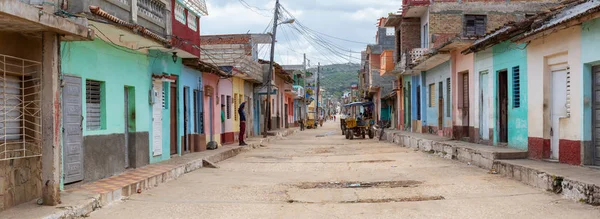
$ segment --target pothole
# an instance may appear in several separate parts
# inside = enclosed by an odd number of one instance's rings
[[[312,152],[315,154],[319,154],[330,153],[333,151],[331,150],[335,148],[334,147],[330,147],[328,148],[322,148],[314,149]]]
[[[333,131],[328,132],[323,134],[316,135],[316,137],[324,137],[332,135],[336,132]]]
[[[396,160],[366,160],[362,161],[358,161],[348,162],[351,163],[382,163],[389,162],[393,162]]]
[[[352,182],[307,182],[301,183],[295,186],[301,189],[320,189],[343,188],[388,188],[411,187],[416,187],[424,182],[419,181],[409,180],[404,181],[391,181],[369,182],[360,182],[356,181]]]
[[[427,201],[438,200],[442,200],[446,199],[442,196],[416,196],[412,197],[396,198],[374,199],[360,199],[353,201],[344,201],[339,203],[378,203],[399,202],[410,202]]]
[[[392,198],[370,199],[361,199],[349,201],[327,202],[315,202],[305,201],[295,200],[291,199],[286,201],[288,203],[300,203],[304,204],[327,203],[340,203],[344,204],[361,203],[382,203],[405,202],[411,202],[428,201],[443,200],[446,198],[442,196],[414,196],[412,197]]]

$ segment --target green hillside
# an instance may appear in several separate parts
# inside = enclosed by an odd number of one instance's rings
[[[321,80],[321,87],[326,90],[336,98],[341,97],[345,91],[349,91],[352,83],[358,83],[358,72],[360,68],[359,64],[352,63],[348,64],[337,64],[331,65],[321,66],[321,72],[320,76]],[[317,72],[317,68],[312,68],[308,70],[312,72]]]

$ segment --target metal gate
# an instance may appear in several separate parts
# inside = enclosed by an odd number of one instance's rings
[[[83,180],[84,178],[82,131],[82,80],[80,77],[70,76],[64,76],[63,78],[64,86],[62,91],[63,101],[63,117],[64,134],[64,156],[65,160],[64,169],[64,179],[65,183],[69,183]]]

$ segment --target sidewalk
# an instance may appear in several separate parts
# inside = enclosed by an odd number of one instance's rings
[[[511,178],[544,191],[553,192],[569,199],[593,205],[600,205],[600,169],[594,169],[587,167],[583,167],[537,160],[531,160],[527,159],[527,151],[523,151],[509,148],[483,145],[460,141],[453,140],[435,135],[424,134],[392,130],[386,130],[384,140],[406,147],[437,155],[444,158],[457,160],[489,170],[493,174],[500,174],[505,177]]]
[[[18,219],[25,218],[31,219],[36,218],[46,218],[50,219],[61,218],[71,218],[84,217],[97,209],[107,205],[113,202],[137,193],[141,193],[159,185],[178,178],[185,174],[203,167],[205,163],[209,163],[213,164],[235,156],[243,152],[260,147],[266,143],[277,139],[282,136],[287,136],[295,133],[300,129],[294,128],[283,130],[277,130],[276,134],[267,138],[254,137],[247,140],[248,146],[243,147],[235,146],[223,146],[215,150],[210,150],[202,152],[187,154],[179,157],[175,157],[167,161],[148,165],[144,167],[127,171],[119,175],[82,185],[78,187],[72,188],[61,192],[61,199],[62,203],[57,206],[43,206],[37,205],[35,201],[19,205],[2,212],[0,218]]]

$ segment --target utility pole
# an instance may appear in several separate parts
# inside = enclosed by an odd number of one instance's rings
[[[273,28],[271,48],[270,55],[270,61],[267,78],[267,97],[265,119],[265,124],[263,136],[266,139],[268,135],[268,125],[270,120],[271,114],[271,95],[272,89],[271,84],[273,72],[274,61],[275,49],[276,35],[279,17],[278,18],[279,12],[279,0],[276,0],[275,6],[274,17]]]
[[[319,61],[317,71],[317,75],[316,86],[317,90],[316,95],[317,93],[316,100],[316,116],[315,121],[319,121],[320,123],[319,105],[320,86],[320,63]]]
[[[302,99],[302,110],[301,114],[302,114],[301,118],[303,121],[304,123],[304,119],[307,119],[307,115],[306,96],[306,82],[307,76],[306,78],[307,72],[307,62],[306,55],[304,52],[303,58],[304,56],[303,67],[304,72],[303,79],[303,85],[302,85],[304,92]]]

